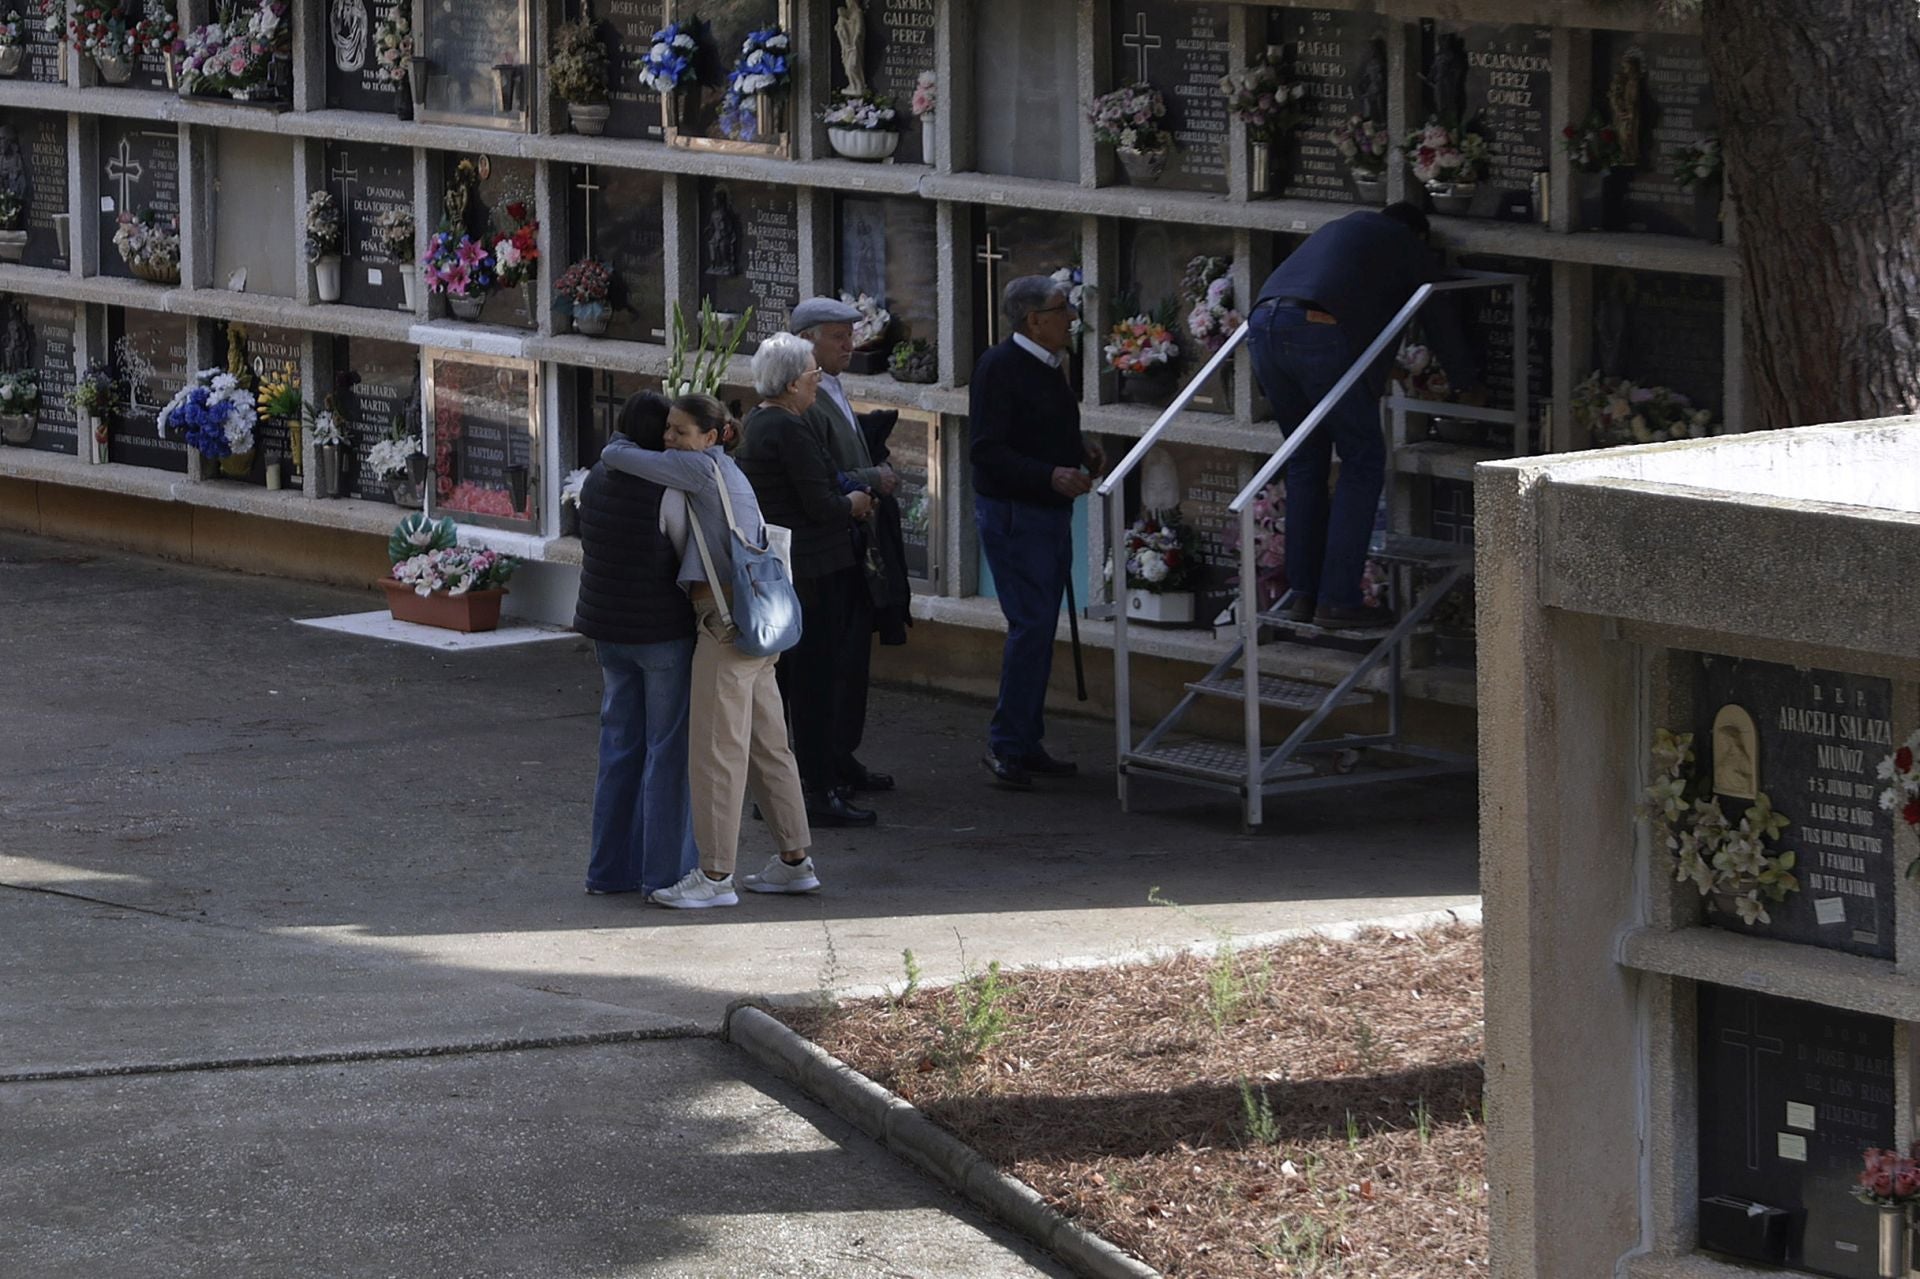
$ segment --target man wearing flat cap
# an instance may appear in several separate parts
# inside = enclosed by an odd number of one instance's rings
[[[872,545],[869,528],[849,529],[860,555],[846,588],[832,593],[837,615],[819,620],[833,629],[834,665],[830,672],[833,757],[829,768],[837,783],[835,813],[846,824],[871,822],[870,810],[854,806],[853,795],[894,789],[891,775],[870,770],[855,756],[863,739],[876,612],[865,550]],[[789,330],[812,342],[821,377],[817,398],[804,417],[827,440],[832,460],[843,485],[867,490],[877,503],[892,495],[899,481],[891,467],[874,461],[865,429],[879,428],[882,438],[893,424],[857,416],[839,379],[852,358],[854,323],[862,317],[855,307],[829,297],[814,297],[800,302],[790,313]],[[897,420],[897,412],[883,415]],[[808,617],[803,625],[817,624]]]

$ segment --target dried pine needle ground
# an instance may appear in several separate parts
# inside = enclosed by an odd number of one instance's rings
[[[1474,927],[1452,926],[1414,934],[1373,932],[1348,942],[1311,939],[1208,958],[1179,958],[1130,967],[995,975],[955,988],[778,1015],[833,1054],[903,1096],[1079,1223],[1129,1249],[1169,1276],[1455,1277],[1485,1274],[1488,1248],[1482,1112],[1482,1001],[1480,935]],[[982,998],[984,981],[996,981],[1000,993]]]

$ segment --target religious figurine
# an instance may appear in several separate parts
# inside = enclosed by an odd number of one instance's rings
[[[15,298],[7,303],[4,335],[0,340],[0,367],[10,371],[26,370],[33,367],[32,337],[24,306]]]
[[[1465,125],[1467,61],[1462,36],[1443,34],[1437,38],[1436,49],[1426,82],[1432,90],[1437,118],[1450,129]]]
[[[446,226],[456,234],[465,234],[469,228],[471,194],[480,180],[478,170],[470,159],[461,159],[443,195],[443,209]]]
[[[1740,706],[1730,704],[1721,708],[1715,718],[1712,739],[1713,790],[1715,794],[1752,801],[1759,792],[1758,758],[1758,735],[1752,716]]]
[[[864,13],[860,0],[847,0],[834,23],[847,83],[846,94],[850,97],[865,97],[869,91],[864,71]]]
[[[1643,75],[1638,54],[1629,54],[1616,72],[1608,89],[1608,102],[1625,168],[1638,165],[1640,155],[1641,91]]]
[[[11,124],[0,125],[0,189],[12,195],[24,205],[28,201],[30,186],[30,171],[15,127]]]
[[[336,69],[348,73],[358,71],[364,66],[370,29],[370,17],[365,0],[334,0],[329,13],[328,28]]]
[[[1383,125],[1387,119],[1387,94],[1388,72],[1385,42],[1377,38],[1370,41],[1357,76],[1356,103],[1357,113],[1363,120]]]
[[[251,384],[251,379],[247,359],[245,330],[243,325],[231,322],[228,326],[228,345],[226,361],[227,371],[244,385]]]
[[[1630,276],[1622,272],[1615,274],[1606,296],[1597,311],[1594,333],[1594,350],[1596,367],[1607,377],[1627,376],[1629,355],[1628,317],[1635,290]]]
[[[706,245],[706,254],[709,274],[715,277],[732,277],[740,274],[738,221],[726,190],[723,186],[716,191],[714,204],[708,219]]]

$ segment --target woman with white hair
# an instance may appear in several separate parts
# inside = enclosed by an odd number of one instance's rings
[[[753,383],[763,402],[747,416],[737,462],[751,483],[766,521],[792,530],[792,575],[802,614],[801,642],[781,656],[779,670],[792,725],[792,747],[798,763],[809,821],[816,826],[871,825],[873,813],[854,809],[836,791],[837,714],[834,638],[850,605],[842,593],[862,577],[846,572],[855,566],[851,523],[872,513],[872,497],[864,491],[842,492],[823,419],[807,420],[822,377],[810,342],[792,334],[777,334],[765,340],[752,359]]]

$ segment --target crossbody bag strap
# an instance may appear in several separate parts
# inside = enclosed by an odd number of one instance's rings
[[[721,620],[727,625],[733,625],[724,586],[719,580],[697,515],[689,501],[687,512],[691,531],[697,547],[709,589],[717,607]]]
[[[733,537],[740,545],[745,546],[757,552],[763,552],[768,549],[765,545],[756,546],[745,538],[737,524],[728,486],[718,460],[708,458],[713,467],[721,504],[727,520],[729,529]]]

